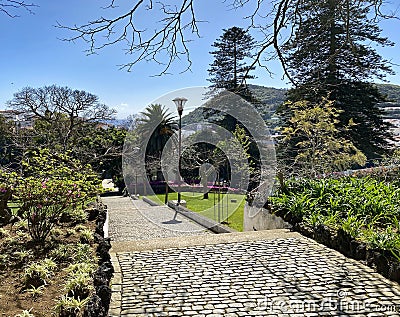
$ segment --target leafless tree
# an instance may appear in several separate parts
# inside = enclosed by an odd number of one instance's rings
[[[68,26],[58,25],[71,31],[75,34],[65,40],[69,41],[84,40],[89,46],[87,53],[92,54],[108,46],[125,45],[126,53],[132,56],[129,62],[120,66],[130,71],[135,64],[142,61],[153,61],[161,65],[162,69],[159,75],[167,73],[173,63],[186,60],[186,70],[190,69],[192,63],[188,42],[200,37],[199,23],[204,22],[197,19],[195,7],[199,0],[182,0],[178,1],[166,0],[159,1],[147,0],[138,0],[132,1],[132,5],[122,14],[117,4],[118,0],[112,0],[105,9],[106,15],[80,25]],[[289,78],[281,48],[282,44],[294,36],[296,27],[302,26],[302,15],[299,9],[304,0],[223,0],[227,7],[238,12],[245,9],[251,8],[251,14],[243,17],[248,23],[248,29],[257,31],[259,42],[252,66],[261,66],[269,72],[268,61],[278,58],[282,63],[285,74]],[[381,19],[395,17],[395,12],[384,13],[385,0],[335,0],[341,7],[341,19],[349,22],[349,2],[356,2],[362,7],[369,7],[377,20]],[[154,22],[155,30],[149,30],[139,22],[144,20],[147,26]],[[153,16],[159,17],[155,21]]]
[[[74,137],[74,132],[79,130],[88,123],[101,123],[103,120],[112,119],[116,111],[103,104],[98,102],[98,97],[85,91],[73,90],[67,87],[59,87],[53,85],[35,89],[36,88],[27,87],[14,94],[14,98],[8,102],[8,106],[37,120],[38,119],[47,124],[47,128],[51,129],[53,134],[58,135],[62,142],[65,151],[68,147],[68,142]]]
[[[6,15],[11,18],[14,18],[19,16],[14,12],[22,10],[24,10],[30,13],[31,14],[33,14],[33,8],[37,6],[36,4],[32,3],[28,3],[24,1],[10,0],[0,0],[0,12]]]

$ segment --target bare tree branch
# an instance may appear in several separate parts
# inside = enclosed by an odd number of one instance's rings
[[[15,14],[12,12],[21,9],[25,9],[28,13],[33,14],[34,14],[33,10],[31,9],[38,6],[33,3],[26,3],[25,1],[7,0],[0,0],[0,12],[5,14],[6,15],[11,18],[15,18],[20,16]]]
[[[200,37],[198,26],[199,21],[195,17],[194,0],[182,0],[180,6],[169,4],[166,2],[154,2],[151,0],[137,0],[136,4],[125,14],[109,18],[103,17],[79,26],[68,27],[58,24],[58,27],[72,31],[78,35],[63,40],[70,41],[81,39],[89,44],[88,54],[93,54],[102,49],[111,46],[121,43],[125,45],[126,49],[126,54],[133,56],[132,60],[120,67],[130,71],[135,64],[142,61],[152,61],[162,66],[162,70],[159,75],[166,74],[173,62],[185,58],[188,65],[184,71],[189,69],[192,63],[188,46],[191,34]],[[159,15],[160,11],[162,17],[158,21],[154,21],[156,27],[154,31],[140,27],[138,16],[144,16]],[[114,9],[116,0],[113,0],[106,9]]]
[[[192,62],[188,42],[200,37],[199,26],[200,21],[196,17],[195,4],[198,0],[182,0],[178,1],[166,0],[155,1],[151,0],[137,0],[132,7],[123,14],[113,14],[119,0],[110,0],[110,4],[104,8],[111,17],[101,17],[82,25],[64,26],[59,23],[58,27],[72,31],[74,35],[63,40],[68,41],[84,40],[89,46],[86,53],[93,54],[109,46],[125,45],[125,53],[130,56],[130,61],[120,66],[130,72],[135,64],[145,61],[151,61],[160,65],[162,69],[158,75],[167,74],[173,63],[185,64],[183,71],[190,70]],[[242,17],[249,22],[247,29],[258,33],[253,36],[259,40],[252,66],[259,66],[264,68],[271,74],[268,67],[270,61],[278,59],[283,66],[284,76],[295,84],[286,67],[286,62],[282,50],[283,44],[294,38],[296,29],[302,25],[302,16],[299,8],[305,0],[222,0],[228,8],[239,11],[251,7],[251,14]],[[377,19],[398,18],[396,10],[388,13],[384,13],[385,0],[352,0],[364,7],[369,6],[372,16]],[[338,5],[343,6],[342,17],[345,26],[348,15],[348,4],[350,0],[338,0]],[[147,26],[154,24],[154,31],[140,25],[144,18]]]

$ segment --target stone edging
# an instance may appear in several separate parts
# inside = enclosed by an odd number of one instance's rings
[[[146,197],[143,197],[142,200],[151,206],[160,206],[159,204],[150,199]]]
[[[178,206],[173,203],[169,201],[167,206],[173,209],[180,214],[193,221],[197,223],[211,231],[215,233],[232,233],[237,231],[233,229],[223,225],[213,220],[203,216],[198,213],[192,211],[182,206]]]
[[[96,254],[99,260],[97,265],[99,265],[93,276],[93,282],[95,290],[95,294],[93,294],[85,308],[83,316],[86,317],[107,317],[111,299],[111,293],[110,282],[114,272],[114,268],[111,262],[111,257],[109,251],[111,247],[110,238],[105,238],[104,230],[104,226],[107,216],[107,206],[99,203],[95,211],[97,215],[95,233],[94,235],[95,243],[97,243]]]
[[[192,211],[182,206],[179,207],[170,201],[169,200],[167,206],[173,209],[178,213],[191,220],[211,231],[215,233],[232,233],[237,231],[233,229],[223,225],[213,220],[203,216],[198,213]],[[146,197],[142,197],[143,201],[147,203],[152,206],[160,206],[159,204],[151,200]]]
[[[111,255],[111,261],[113,265],[114,269],[114,275],[112,279],[112,283],[111,287],[112,291],[111,301],[109,311],[109,317],[120,317],[121,310],[122,304],[122,273],[117,254],[112,252]]]

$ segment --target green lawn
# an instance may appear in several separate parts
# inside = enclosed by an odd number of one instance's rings
[[[243,231],[243,216],[245,200],[244,199],[244,195],[232,194],[219,194],[220,203],[218,204],[218,193],[209,193],[209,198],[205,200],[202,194],[199,193],[183,192],[181,198],[187,202],[187,208],[213,220],[226,224],[230,227],[238,231]],[[165,195],[163,194],[147,196],[150,199],[160,204],[164,204]],[[177,193],[170,193],[167,200],[177,200]],[[238,202],[233,202],[230,200],[235,200]]]

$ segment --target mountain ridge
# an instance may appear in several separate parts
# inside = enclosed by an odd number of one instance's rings
[[[257,106],[261,116],[266,120],[270,119],[276,111],[277,107],[285,101],[288,89],[284,88],[276,88],[249,84],[248,86],[256,99],[261,100],[261,104]],[[388,101],[380,104],[380,107],[385,110],[384,119],[395,119],[400,120],[400,85],[391,84],[375,84],[383,95],[387,97]],[[212,121],[212,117],[206,119],[200,106],[199,107],[183,117],[182,122],[184,125],[192,123],[208,122]]]

